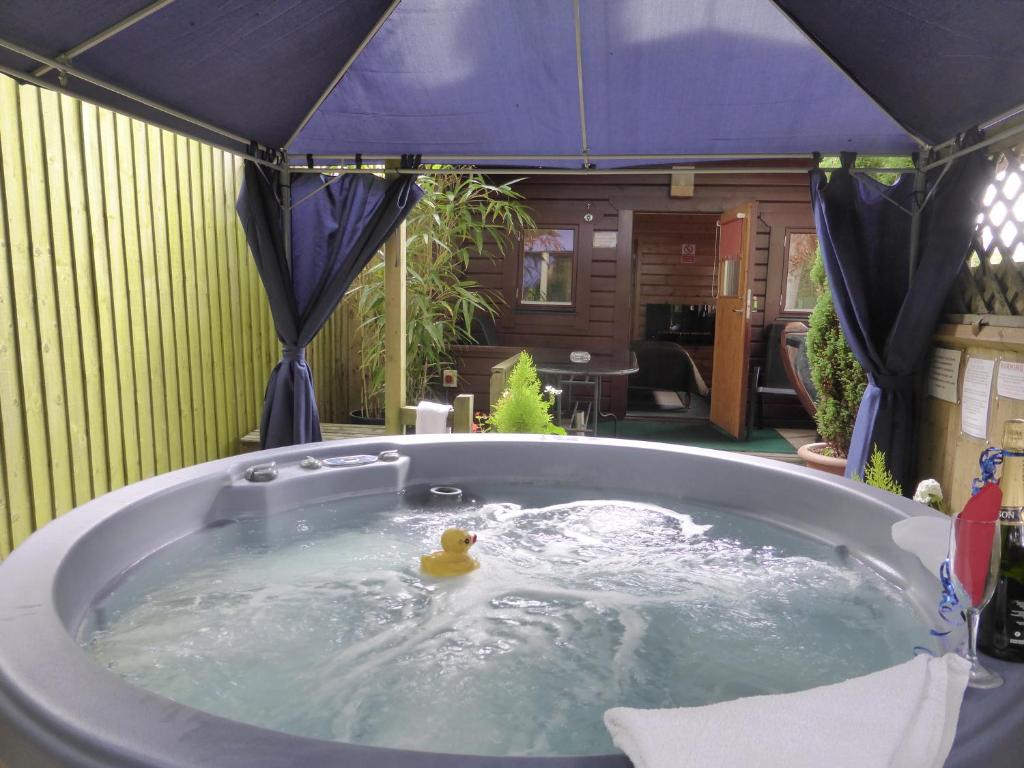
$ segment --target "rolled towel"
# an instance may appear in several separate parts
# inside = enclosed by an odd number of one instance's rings
[[[447,425],[448,417],[453,409],[451,405],[426,401],[422,401],[417,404],[416,417],[416,434],[443,434],[450,431]]]
[[[780,768],[940,768],[950,752],[971,665],[960,657],[949,653],[941,657],[919,656],[901,665],[839,683],[794,693],[751,697],[699,707],[646,710],[614,707],[606,712],[603,720],[616,745],[625,752],[636,768]]]
[[[892,525],[891,534],[894,542],[902,549],[916,555],[925,568],[938,579],[940,566],[948,555],[951,522],[949,518],[930,516],[918,516],[902,520]]]

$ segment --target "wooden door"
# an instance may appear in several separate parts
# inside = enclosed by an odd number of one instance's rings
[[[712,422],[737,439],[746,439],[746,413],[747,409],[751,299],[750,274],[749,266],[754,245],[754,222],[756,218],[756,203],[749,203],[722,214],[720,219],[719,242],[716,266],[716,315],[712,378],[710,418]]]

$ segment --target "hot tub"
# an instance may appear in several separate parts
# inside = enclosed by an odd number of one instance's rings
[[[78,508],[27,540],[0,568],[0,762],[10,766],[364,766],[517,766],[534,761],[553,768],[629,766],[621,754],[524,756],[518,753],[481,756],[470,748],[420,752],[409,741],[382,742],[379,732],[357,744],[310,737],[301,725],[271,723],[278,731],[219,716],[216,701],[200,710],[179,702],[193,700],[147,681],[142,684],[172,698],[129,684],[128,663],[110,661],[126,641],[107,627],[138,634],[148,599],[151,618],[190,595],[160,594],[162,575],[214,542],[242,543],[248,553],[282,540],[295,549],[290,563],[306,564],[300,548],[337,540],[304,538],[312,524],[295,516],[296,507],[327,519],[362,515],[366,498],[394,497],[399,518],[412,526],[428,521],[431,507],[410,501],[431,486],[452,486],[480,498],[481,520],[497,519],[491,539],[523,527],[509,518],[509,505],[485,507],[490,489],[577,489],[584,501],[541,508],[540,515],[607,516],[609,537],[629,536],[621,517],[632,513],[632,499],[658,499],[667,509],[664,537],[702,536],[701,517],[672,510],[701,510],[743,521],[742,530],[769,531],[768,537],[820,552],[829,574],[851,567],[881,578],[902,606],[896,656],[877,659],[880,668],[908,656],[915,623],[925,644],[936,605],[936,580],[915,559],[892,544],[890,526],[906,516],[936,514],[926,508],[867,487],[776,462],[704,450],[603,439],[476,435],[375,439],[281,449],[208,463],[137,483]],[[1021,689],[1020,675],[1008,665],[999,665],[1009,684],[995,692],[969,692],[950,766],[989,759],[991,765],[1012,765],[1021,747],[1021,707],[1010,704]],[[380,548],[395,547],[398,597],[428,605],[450,587],[417,581],[409,554],[367,523],[360,536],[382,536]],[[584,636],[593,616],[606,613],[600,592],[616,593],[620,586],[603,582],[624,569],[616,565],[599,572],[583,599],[572,631]],[[599,529],[586,529],[584,541],[543,561],[573,567],[578,548],[611,557]],[[772,562],[772,548],[749,555],[742,533],[720,539],[732,553],[759,569]],[[481,598],[498,607],[497,619],[515,624],[532,608],[506,602],[493,585]],[[286,656],[299,631],[284,633],[252,659],[253,677],[277,645]],[[379,558],[370,558],[376,577],[336,585],[349,592],[383,580]],[[321,459],[361,455],[370,458],[314,468],[301,465],[309,455]],[[203,686],[202,655],[189,653],[193,688]],[[478,587],[500,567],[495,549],[489,573],[485,539]],[[518,555],[522,571],[536,570],[526,541]],[[650,534],[650,511],[636,512],[636,526]],[[1003,722],[979,736],[979,726],[996,712]],[[231,630],[201,622],[185,634]],[[209,579],[232,567],[213,559]],[[761,641],[755,614],[749,629],[751,644]],[[276,462],[273,472],[248,472],[252,466]],[[719,557],[723,548],[714,542],[706,557]],[[470,682],[486,691],[486,673]],[[147,653],[161,643],[142,638]],[[437,506],[440,521],[453,501]],[[638,583],[636,594],[659,595]],[[587,500],[618,500],[590,508]],[[614,666],[614,654],[598,666]],[[409,702],[398,690],[393,701]]]

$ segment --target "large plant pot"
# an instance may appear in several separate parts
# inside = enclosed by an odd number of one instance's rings
[[[803,461],[805,466],[838,476],[844,476],[847,463],[846,459],[824,455],[820,452],[827,446],[823,441],[804,445],[798,448],[798,455]]]
[[[383,416],[371,418],[363,416],[362,410],[354,410],[349,412],[349,424],[370,425],[384,425],[385,422]]]

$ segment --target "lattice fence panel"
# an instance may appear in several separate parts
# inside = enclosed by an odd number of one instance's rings
[[[946,311],[951,314],[1000,315],[1024,315],[1024,152],[1016,151],[1004,157],[997,166],[995,177],[985,192],[971,251],[947,300]]]

